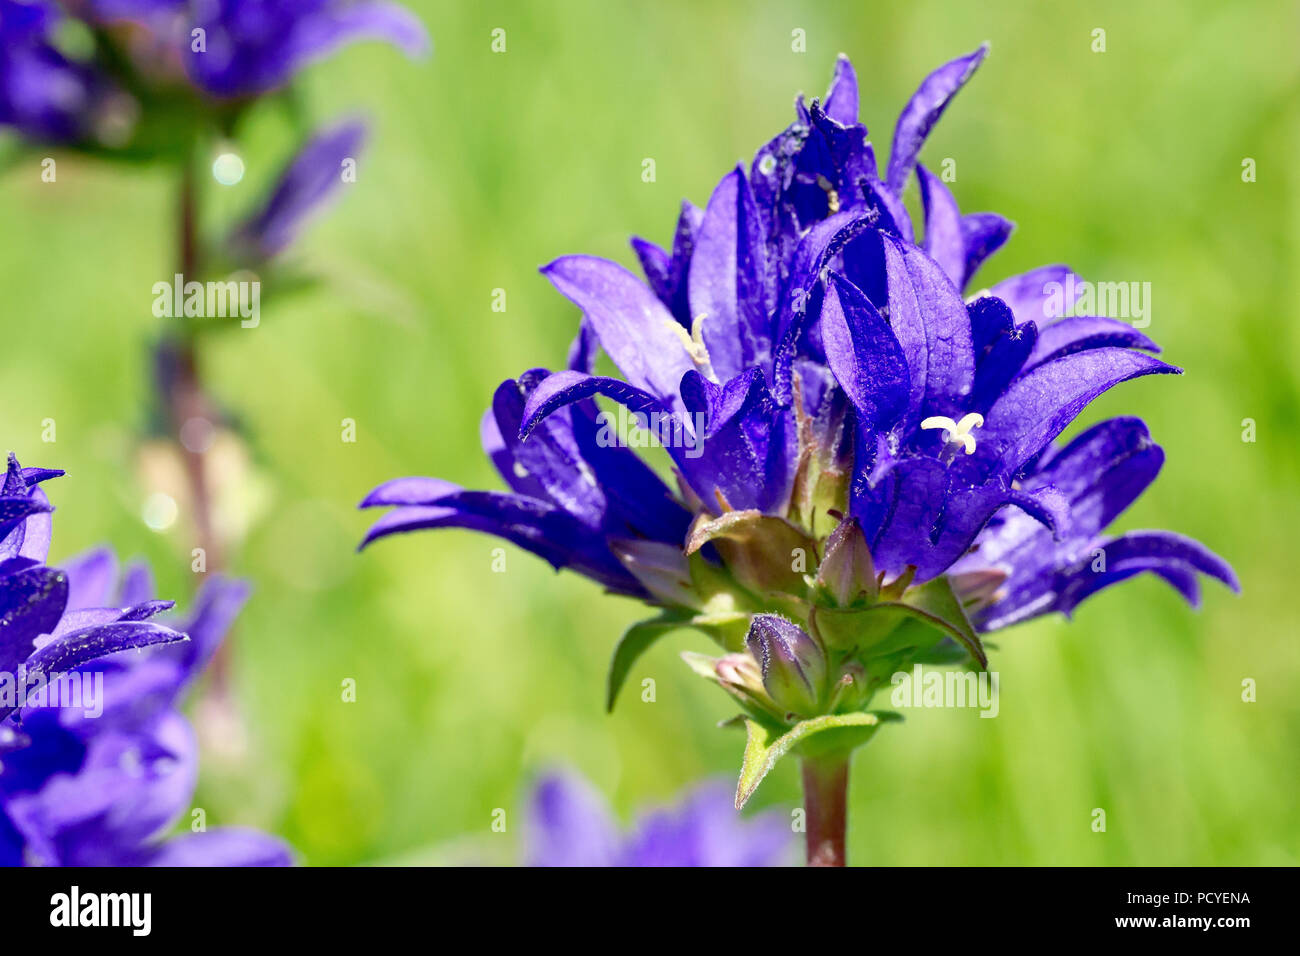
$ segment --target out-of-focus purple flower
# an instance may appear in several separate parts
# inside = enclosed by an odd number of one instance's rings
[[[24,705],[30,691],[39,691],[42,684],[87,662],[121,651],[186,640],[184,633],[147,620],[171,606],[169,602],[143,601],[86,615],[69,609],[70,585],[66,571],[44,565],[50,539],[52,509],[40,483],[62,475],[62,471],[22,467],[11,452],[0,493],[0,727]]]
[[[605,800],[588,782],[570,771],[547,774],[536,785],[529,807],[526,865],[554,867],[757,867],[787,864],[793,841],[791,827],[779,811],[767,811],[748,819],[737,818],[726,783],[707,783],[688,794],[678,806],[644,814],[630,830],[622,833]]]
[[[302,68],[329,55],[348,43],[369,39],[387,41],[414,57],[425,54],[429,48],[428,36],[417,17],[399,4],[369,0],[95,0],[93,11],[103,21],[127,20],[141,23],[179,47],[188,76],[204,91],[221,98],[243,98],[259,95],[283,86]]]
[[[57,569],[43,565],[50,539],[49,504],[36,483],[62,473],[20,468],[12,457],[0,504],[0,555],[0,696],[19,689],[13,706],[0,706],[0,865],[282,865],[290,862],[289,850],[275,838],[242,828],[217,828],[164,840],[160,834],[189,806],[197,776],[197,747],[191,727],[178,710],[179,699],[212,654],[248,593],[244,584],[214,578],[201,590],[193,613],[173,627],[148,620],[173,604],[153,599],[151,578],[143,565],[130,568],[118,585],[116,559],[106,550],[93,552]]]
[[[345,160],[355,158],[364,144],[366,133],[365,124],[358,120],[348,120],[316,133],[300,150],[282,173],[263,204],[231,236],[229,244],[236,260],[254,262],[270,259],[291,244],[311,217],[323,210],[343,182],[343,165]]]
[[[172,155],[180,148],[175,119],[177,87],[191,86],[215,101],[246,101],[286,86],[302,68],[357,40],[376,39],[392,43],[414,57],[429,51],[429,39],[419,19],[402,6],[378,0],[91,0],[62,8],[49,0],[0,0],[0,126],[11,126],[27,139],[95,150],[130,146],[138,155]],[[61,24],[74,24],[97,39],[94,48],[72,54],[56,33]],[[200,114],[230,118],[226,103],[188,104]]]
[[[62,16],[55,4],[41,0],[0,0],[0,126],[10,126],[26,138],[39,142],[63,143],[89,139],[95,135],[102,108],[112,92],[112,84],[92,66],[72,61],[54,45],[54,30]]]
[[[663,634],[685,626],[710,634],[729,654],[691,663],[734,696],[763,733],[750,738],[755,786],[766,745],[787,732],[778,754],[825,730],[861,736],[876,725],[859,712],[894,672],[918,661],[988,663],[979,633],[1052,611],[1068,613],[1088,595],[1147,570],[1196,603],[1201,573],[1238,588],[1229,564],[1194,540],[1161,530],[1106,536],[1104,530],[1155,477],[1164,455],[1136,417],[1103,421],[1062,448],[1057,438],[1093,399],[1128,379],[1181,371],[1151,356],[1158,348],[1143,332],[1113,317],[1070,315],[1083,282],[1064,266],[1046,266],[963,298],[973,275],[1011,233],[1012,223],[993,213],[962,214],[944,183],[918,162],[930,129],[986,56],[984,46],[931,72],[901,112],[883,175],[859,115],[853,68],[841,57],[825,101],[797,99],[795,122],[720,180],[703,212],[683,204],[671,252],[634,238],[646,283],[617,263],[581,254],[555,260],[541,271],[583,314],[566,370],[535,369],[500,386],[482,428],[483,446],[511,491],[473,492],[434,478],[400,478],[375,488],[361,507],[393,506],[362,542],[423,528],[460,527],[492,533],[663,610],[626,633],[610,666],[609,702],[638,654]],[[799,690],[794,662],[817,658],[774,651],[817,645],[827,653],[830,680]],[[663,444],[678,480],[671,490],[631,449]],[[914,174],[920,185],[925,233],[918,239],[901,195]],[[622,407],[641,429],[630,436],[594,403],[599,395]],[[774,645],[763,621],[785,621],[793,637]],[[604,351],[623,377],[595,374],[596,350]]]

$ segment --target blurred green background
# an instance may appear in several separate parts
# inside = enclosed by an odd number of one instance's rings
[[[686,632],[663,641],[632,673],[657,680],[657,703],[627,694],[613,717],[602,713],[603,672],[616,636],[644,610],[509,547],[506,573],[491,573],[492,540],[465,532],[420,533],[353,554],[370,517],[353,509],[368,488],[398,474],[434,474],[471,486],[501,487],[478,449],[478,421],[496,383],[531,366],[561,364],[579,314],[535,272],[557,254],[588,251],[632,264],[630,233],[667,243],[681,197],[703,204],[720,175],[789,122],[794,93],[822,94],[837,52],[854,58],[866,121],[883,161],[898,109],[930,68],[989,39],[993,53],[943,119],[923,157],[957,159],[956,195],[964,210],[995,209],[1019,223],[1011,242],[981,273],[980,285],[1046,262],[1067,262],[1087,278],[1153,283],[1152,334],[1187,375],[1127,383],[1088,410],[1084,422],[1123,412],[1143,415],[1169,457],[1162,477],[1119,527],[1168,527],[1199,537],[1233,562],[1245,586],[1239,599],[1209,581],[1204,610],[1193,614],[1159,581],[1141,579],[1086,603],[1072,623],[1043,619],[997,636],[1002,715],[983,721],[972,711],[912,711],[855,758],[849,858],[859,864],[1295,864],[1300,853],[1300,674],[1294,582],[1299,525],[1296,314],[1300,66],[1292,2],[1043,5],[988,3],[565,3],[415,4],[435,40],[434,58],[414,65],[383,46],[356,46],[306,73],[305,104],[321,122],[356,109],[372,116],[374,134],[355,183],[291,255],[327,280],[316,289],[263,306],[262,327],[214,337],[205,365],[210,385],[247,431],[251,469],[222,488],[230,515],[249,524],[231,564],[257,587],[232,640],[246,745],[208,746],[197,803],[213,822],[247,822],[285,835],[310,865],[513,858],[530,774],[559,760],[584,770],[624,813],[668,800],[694,780],[738,770],[742,738],[712,725],[731,713],[726,698],[689,673],[676,654],[706,642]],[[148,415],[151,284],[172,274],[174,186],[164,169],[115,167],[60,157],[58,184],[41,184],[37,159],[9,168],[0,179],[0,275],[6,336],[0,356],[0,434],[25,462],[68,469],[54,485],[56,560],[105,541],[153,563],[163,596],[190,597],[193,536],[184,521],[156,534],[140,518],[159,471],[140,441]],[[208,195],[208,226],[251,203],[293,146],[284,115],[265,106],[240,149],[250,172],[242,185]],[[790,763],[763,783],[756,805],[795,806],[798,774]],[[489,831],[493,809],[507,809],[508,833]],[[507,30],[507,53],[490,52],[494,27]],[[1107,833],[1091,831],[1094,807],[1107,810]],[[341,702],[343,679],[357,680],[357,702]],[[340,440],[342,419],[356,420],[357,442]],[[807,52],[791,52],[793,29],[806,30]],[[1242,182],[1243,158],[1256,160],[1258,181]],[[41,443],[45,418],[57,421],[57,442]],[[1242,702],[1243,679],[1257,681],[1257,702]],[[656,160],[657,182],[641,181],[645,157]],[[1106,30],[1106,53],[1091,52],[1095,28]],[[507,311],[491,311],[495,288],[506,289]],[[1257,441],[1243,442],[1243,419],[1256,421]]]

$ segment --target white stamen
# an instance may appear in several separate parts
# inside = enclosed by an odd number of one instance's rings
[[[982,414],[972,412],[967,414],[958,422],[954,422],[951,418],[944,416],[932,416],[922,421],[920,425],[921,430],[936,428],[944,430],[944,438],[947,443],[959,443],[963,445],[965,454],[970,455],[976,449],[976,440],[970,430],[985,424]]]
[[[817,178],[818,185],[826,192],[828,200],[828,212],[833,215],[840,211],[840,202],[838,194],[832,183],[823,176],[819,174]]]

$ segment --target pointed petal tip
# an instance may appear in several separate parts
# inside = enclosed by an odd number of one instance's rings
[[[357,505],[358,510],[383,506],[383,502],[379,500],[380,489],[384,486],[381,485],[371,490]]]

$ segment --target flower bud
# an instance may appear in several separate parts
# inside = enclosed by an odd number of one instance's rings
[[[833,607],[847,608],[860,598],[874,599],[879,589],[872,556],[857,518],[850,517],[843,520],[827,540],[824,557],[818,569],[817,586],[834,602]]]
[[[805,715],[819,714],[826,690],[827,666],[825,654],[817,642],[798,626],[776,615],[760,614],[754,616],[747,637],[749,651],[760,667],[763,685],[771,699],[785,711]]]

